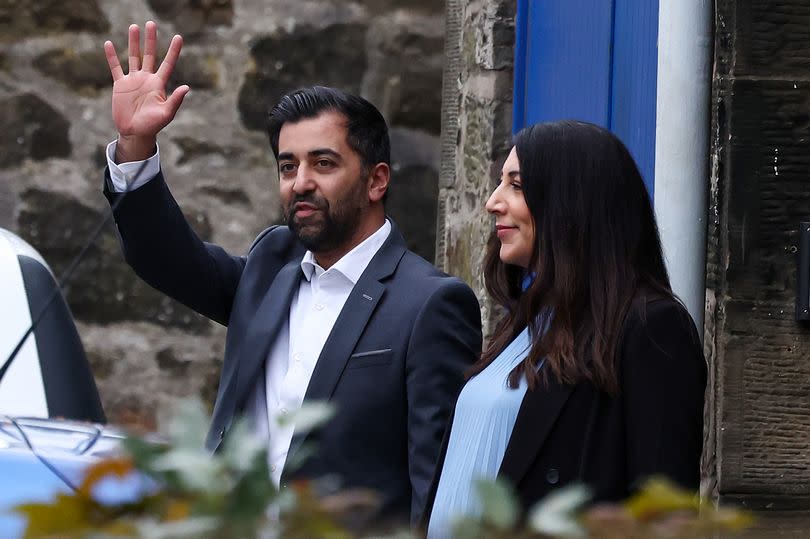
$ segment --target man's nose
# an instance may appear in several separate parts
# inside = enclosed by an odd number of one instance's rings
[[[312,171],[307,166],[299,166],[293,185],[293,192],[297,194],[302,194],[310,192],[315,189],[315,183],[312,177]]]

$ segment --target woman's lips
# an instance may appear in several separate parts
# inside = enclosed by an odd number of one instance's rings
[[[502,238],[517,230],[517,227],[506,226],[500,225],[496,225],[496,233],[499,238]]]

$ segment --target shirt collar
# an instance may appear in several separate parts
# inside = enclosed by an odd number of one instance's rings
[[[328,270],[324,270],[316,261],[313,253],[307,249],[301,262],[301,270],[308,281],[312,280],[313,275],[319,276],[326,271],[332,271],[342,274],[355,285],[371,260],[381,247],[391,232],[391,223],[386,219],[383,225],[374,233],[343,256]]]

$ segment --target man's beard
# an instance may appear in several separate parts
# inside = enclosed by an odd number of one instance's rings
[[[337,200],[332,204],[326,199],[313,193],[295,195],[288,205],[285,212],[287,225],[305,247],[314,253],[331,251],[340,247],[348,242],[357,229],[366,206],[363,202],[365,187],[364,182],[358,180],[358,188],[354,189],[341,199]],[[307,203],[318,209],[313,214],[302,219],[297,219],[295,207],[296,203]]]

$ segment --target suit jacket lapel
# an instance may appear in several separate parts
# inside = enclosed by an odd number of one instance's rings
[[[405,252],[404,241],[393,223],[389,237],[371,261],[353,288],[327,339],[317,362],[305,394],[305,400],[328,400],[332,395],[338,380],[359,338],[367,325],[376,306],[387,290],[380,281],[392,275]]]
[[[527,391],[520,408],[501,465],[498,476],[509,480],[514,485],[518,485],[541,449],[572,391],[575,386],[559,384],[553,376],[549,376],[549,382],[548,387],[539,387],[532,391]]]
[[[303,276],[300,266],[300,258],[286,264],[278,273],[261,302],[252,321],[249,325],[243,342],[237,354],[238,360],[237,365],[238,371],[235,395],[236,409],[240,410],[267,358],[269,348],[276,340],[279,330],[289,317],[290,304]]]
[[[404,240],[392,221],[392,229],[389,237],[371,261],[352,290],[325,343],[314,370],[305,394],[304,402],[329,400],[334,392],[339,379],[359,339],[366,327],[378,303],[386,292],[386,287],[380,281],[392,275],[405,252]],[[288,455],[293,455],[306,437],[305,433],[293,437]]]

